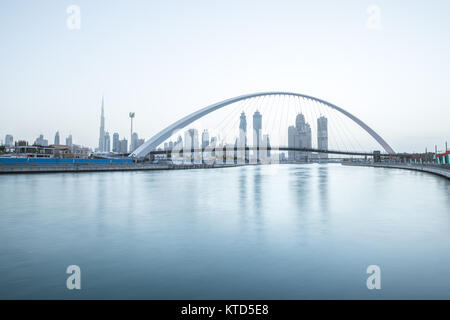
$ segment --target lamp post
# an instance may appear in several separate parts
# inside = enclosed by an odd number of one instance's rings
[[[130,112],[129,115],[131,123],[130,138],[130,153],[134,151],[133,149],[133,145],[132,141],[133,137],[133,118],[135,117],[135,113],[134,112]]]

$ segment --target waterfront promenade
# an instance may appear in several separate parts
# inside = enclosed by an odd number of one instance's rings
[[[391,163],[380,163],[358,162],[343,162],[342,165],[353,166],[363,166],[370,167],[389,168],[410,170],[430,173],[434,174],[450,179],[450,165],[420,164]]]
[[[68,164],[46,165],[25,164],[17,165],[0,165],[0,174],[48,173],[75,172],[87,172],[122,171],[133,171],[156,170],[166,170],[189,169],[212,168],[234,167],[238,165],[232,164],[216,164],[212,165],[202,164],[189,164],[177,165],[166,163],[162,164],[144,163],[128,163],[126,164]]]

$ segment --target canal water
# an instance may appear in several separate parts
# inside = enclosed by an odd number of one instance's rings
[[[309,164],[236,167],[232,168],[165,171],[43,174],[0,176],[0,299],[31,298],[219,299],[263,299],[356,298],[360,299],[423,298],[450,299],[450,184],[448,180],[434,175],[405,170]],[[68,265],[78,265],[81,270],[81,290],[67,290],[66,284]],[[381,273],[381,290],[368,290],[366,268],[371,265],[379,266]]]

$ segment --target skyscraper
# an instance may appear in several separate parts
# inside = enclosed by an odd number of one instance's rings
[[[301,113],[297,115],[295,123],[296,123],[295,127],[291,125],[288,129],[288,147],[297,148],[312,148],[312,137],[311,128],[309,124],[305,120],[305,116]],[[304,152],[294,151],[296,152],[289,151],[288,156],[290,161],[308,161],[309,157],[309,152]]]
[[[317,135],[318,143],[317,141],[318,149],[321,150],[328,150],[328,133],[327,122],[327,118],[323,116],[322,116],[317,119]],[[321,158],[326,159],[328,158],[328,154],[324,153],[320,153],[319,156]]]
[[[268,134],[264,134],[266,135],[263,135],[262,144],[264,148],[267,148],[267,150],[263,151],[266,157],[269,158],[271,157],[271,151],[269,150],[270,146],[270,139]]]
[[[194,152],[186,152],[187,150],[194,149],[198,149],[199,145],[198,140],[198,133],[197,129],[190,129],[185,132],[185,137],[184,141],[185,145],[184,147],[185,151],[185,155],[188,157],[186,158],[192,161],[194,160]]]
[[[185,149],[190,149],[192,148],[197,149],[199,145],[198,144],[198,133],[197,129],[188,129],[185,133]]]
[[[209,133],[207,129],[205,129],[202,133],[202,149],[205,149],[209,144]]]
[[[217,142],[217,138],[215,137],[211,137],[210,144],[211,148],[213,151],[211,152],[211,156],[215,156],[215,149]]]
[[[59,145],[60,143],[60,135],[58,130],[55,135],[54,142],[55,145]]]
[[[295,148],[296,135],[298,134],[296,129],[295,126],[289,126],[288,129],[288,147],[291,148]],[[295,161],[295,156],[296,152],[291,150],[289,150],[288,153],[288,160],[291,161]]]
[[[72,139],[72,135],[70,133],[68,137],[66,137],[66,146],[72,147],[73,143]]]
[[[5,146],[8,147],[12,147],[14,144],[13,140],[13,136],[8,134],[5,137]]]
[[[100,128],[99,138],[98,151],[100,152],[104,152],[105,150],[105,127],[104,108],[104,99],[102,95],[101,115]]]
[[[247,130],[247,125],[246,116],[244,112],[242,112],[240,116],[240,123],[239,127],[241,131],[242,130],[245,134]]]
[[[145,143],[145,139],[141,138],[143,139],[138,139],[136,145],[136,149],[138,148]]]
[[[44,138],[43,134],[42,134],[35,140],[34,145],[39,146],[48,146],[48,140]]]
[[[104,151],[105,152],[110,152],[111,149],[110,148],[111,143],[110,142],[110,137],[109,132],[106,132],[105,134]]]
[[[183,141],[181,136],[179,135],[175,143],[174,142],[174,147],[179,148],[179,149],[182,148],[183,145]]]
[[[138,134],[135,132],[134,131],[131,135],[130,148],[130,152],[133,152],[137,147],[138,139],[139,141]]]
[[[120,150],[120,140],[119,135],[117,132],[113,134],[113,138],[112,149],[113,147],[112,151],[114,152],[118,152],[119,154]]]
[[[249,159],[249,157],[248,150],[243,149],[242,148],[246,148],[247,146],[247,135],[246,137],[247,131],[247,125],[246,116],[244,112],[242,112],[240,116],[239,132],[238,147],[242,149],[236,153],[239,160],[243,160],[245,161]]]
[[[120,153],[125,154],[129,153],[128,152],[128,143],[126,139],[124,137],[120,142]]]
[[[261,138],[262,120],[262,116],[258,110],[257,109],[253,115],[253,143],[254,147],[259,147],[261,146],[261,142],[262,136]],[[260,158],[260,153],[255,151],[258,159]]]

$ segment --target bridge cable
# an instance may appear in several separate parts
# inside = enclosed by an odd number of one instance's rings
[[[341,150],[341,143],[339,143],[339,137],[338,139],[339,131],[339,130],[335,123],[333,113],[335,112],[329,106],[325,106],[326,111],[327,110],[326,114],[328,121],[328,129],[332,129],[328,131],[328,135],[330,139],[331,136],[334,142],[335,142],[335,146],[332,148],[329,147],[329,149]],[[314,104],[318,105],[322,105],[321,104],[314,100]]]
[[[359,150],[360,151],[367,151],[363,149],[362,146],[359,142],[356,137],[356,135],[352,134],[347,125],[347,123],[349,119],[346,116],[345,119],[343,114],[338,113],[338,115],[341,119],[344,118],[343,120],[344,126],[345,131],[343,132],[348,132],[350,136],[356,143],[360,149]],[[359,151],[358,150],[354,150],[357,151]]]

